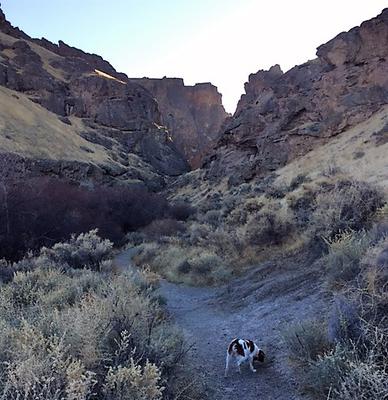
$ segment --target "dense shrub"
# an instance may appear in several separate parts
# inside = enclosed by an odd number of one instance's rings
[[[115,368],[110,368],[107,374],[104,386],[104,398],[107,400],[158,400],[162,398],[162,393],[164,388],[160,385],[161,374],[158,368],[153,364],[146,362],[144,368],[137,364],[132,358],[128,366],[119,366]]]
[[[326,240],[328,247],[328,253],[323,258],[323,262],[326,267],[326,278],[330,286],[339,286],[344,284],[354,278],[359,274],[361,260],[366,251],[371,244],[371,236],[364,231],[358,233],[350,231],[346,231],[335,236],[334,238]]]
[[[357,343],[361,337],[361,321],[357,305],[343,297],[339,296],[335,300],[330,314],[328,320],[328,338],[333,343],[347,343],[352,342]]]
[[[163,217],[168,211],[168,203],[163,197],[138,187],[98,187],[90,190],[73,184],[55,179],[43,178],[35,178],[28,181],[9,183],[0,192],[0,257],[16,259],[24,255],[27,250],[40,248],[42,246],[50,246],[59,241],[69,238],[72,233],[78,234],[98,228],[99,234],[117,244],[122,241],[126,232],[130,231],[149,224],[155,219]]]
[[[340,294],[335,295],[332,309],[328,316],[327,331],[316,332],[312,329],[308,329],[308,334],[299,330],[296,334],[285,334],[290,352],[290,359],[298,361],[299,380],[303,388],[313,394],[315,398],[338,399],[360,399],[364,400],[375,399],[386,399],[388,391],[388,321],[386,317],[388,312],[388,274],[385,266],[385,252],[387,248],[387,237],[383,228],[385,221],[381,221],[368,232],[346,232],[329,241],[329,254],[323,258],[328,265],[328,282],[341,283]],[[315,343],[317,336],[329,345],[316,357],[311,357],[306,349],[305,343]]]
[[[316,193],[310,190],[305,190],[302,194],[298,195],[293,195],[289,197],[288,202],[290,209],[294,212],[296,223],[298,227],[303,229],[308,226],[314,209],[314,205]]]
[[[369,337],[370,339],[367,347],[360,347],[354,343],[342,344],[338,344],[330,351],[326,354],[310,364],[303,374],[302,381],[305,388],[313,393],[318,398],[356,400],[385,399],[388,391],[387,354],[381,351],[388,343],[388,337],[387,332],[373,330],[372,332],[364,332],[365,337]]]
[[[266,212],[259,212],[253,215],[247,224],[246,231],[246,235],[250,244],[258,245],[275,244],[280,244],[289,236],[292,231],[293,227],[291,220],[279,212],[273,211]]]
[[[208,224],[213,227],[218,227],[220,223],[222,215],[221,210],[208,210],[200,219],[201,221]]]
[[[153,243],[148,243],[141,245],[139,254],[135,258],[135,262],[140,265],[148,265],[156,272],[165,276],[171,281],[199,285],[223,282],[231,276],[231,269],[225,261],[212,250],[193,246],[185,247],[177,243],[169,243],[162,245],[157,245]]]
[[[347,358],[348,359],[354,355],[344,347],[337,345],[326,353],[312,362],[305,368],[301,371],[300,382],[304,390],[310,392],[316,399],[331,399],[332,392],[339,389],[341,377],[345,376],[348,372]]]
[[[11,280],[12,280],[14,273],[14,269],[11,264],[4,259],[0,259],[0,284],[3,283],[7,283]]]
[[[178,201],[174,203],[169,207],[169,214],[174,218],[181,221],[185,221],[196,213],[196,209],[194,207],[187,203],[183,201]]]
[[[371,217],[384,202],[382,193],[376,188],[364,182],[346,180],[337,182],[335,186],[320,193],[316,197],[315,209],[312,215],[311,224],[314,236],[332,238],[336,235],[347,230],[353,230],[357,231],[368,227],[371,221]]]
[[[298,175],[294,177],[291,181],[289,185],[289,190],[292,191],[296,190],[297,188],[305,182],[310,182],[311,180],[312,179],[306,176],[308,175],[304,174],[298,174]]]
[[[185,227],[183,223],[179,221],[170,218],[161,219],[155,220],[145,227],[142,231],[148,238],[153,239],[158,239],[162,237],[168,236],[172,236],[177,235],[185,231]]]
[[[205,252],[195,257],[193,257],[188,261],[192,268],[194,272],[201,275],[206,274],[210,274],[213,269],[217,269],[222,263],[222,260],[217,255],[210,253]]]
[[[285,197],[285,196],[287,192],[287,187],[283,186],[276,186],[272,185],[268,187],[266,191],[266,196],[270,198],[280,199]]]
[[[111,247],[110,243],[98,238],[95,232],[74,237],[67,243],[62,243],[42,251],[38,257],[27,257],[15,265],[15,269],[23,267],[9,283],[0,286],[0,399],[51,400],[90,400],[96,398],[108,400],[125,399],[154,400],[164,398],[175,398],[177,394],[187,389],[178,385],[191,385],[181,366],[185,350],[181,334],[169,324],[149,284],[145,281],[147,274],[141,274],[134,280],[129,276],[99,272]],[[186,398],[192,398],[188,388]],[[82,265],[91,269],[78,269]],[[77,268],[72,268],[73,260]]]
[[[113,243],[106,239],[106,240],[101,239],[97,234],[97,228],[87,233],[83,233],[77,236],[73,233],[67,242],[61,243],[56,243],[51,249],[43,248],[40,254],[54,261],[55,263],[73,268],[87,268],[95,270],[100,270],[103,262],[112,256],[112,251]]]
[[[206,244],[208,240],[208,235],[209,235],[211,231],[211,227],[209,225],[205,224],[200,224],[195,222],[190,225],[189,235],[188,237],[188,241],[190,245]]]
[[[289,326],[283,333],[283,338],[286,344],[291,359],[298,364],[303,366],[317,359],[330,349],[330,345],[327,337],[325,324],[314,320],[309,320]]]

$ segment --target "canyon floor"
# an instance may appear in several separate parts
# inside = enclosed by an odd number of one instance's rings
[[[282,332],[288,324],[297,322],[321,314],[324,296],[319,289],[318,271],[293,264],[288,267],[278,267],[270,263],[265,263],[253,269],[242,278],[237,279],[225,286],[217,288],[192,287],[180,284],[175,284],[162,280],[158,292],[166,301],[167,310],[172,319],[182,330],[189,346],[191,346],[186,364],[193,372],[193,379],[205,384],[208,400],[228,400],[242,398],[246,400],[254,399],[271,400],[294,400],[307,398],[298,391],[289,366],[286,352],[281,337]],[[233,337],[251,338],[261,346],[267,355],[267,359],[253,374],[247,366],[243,366],[241,375],[231,366],[228,378],[224,377],[226,347]],[[116,265],[123,270],[132,269],[131,260],[137,249],[130,249],[120,253],[115,260]]]

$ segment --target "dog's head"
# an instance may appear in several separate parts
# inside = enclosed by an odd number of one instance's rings
[[[257,361],[264,362],[265,358],[265,353],[260,349],[254,359]]]

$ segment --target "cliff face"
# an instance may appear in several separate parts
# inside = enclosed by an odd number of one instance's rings
[[[263,175],[284,165],[294,159],[327,142],[330,138],[359,123],[364,121],[388,102],[388,8],[377,17],[365,22],[361,26],[342,33],[317,49],[317,58],[283,73],[277,64],[268,71],[260,71],[250,76],[234,116],[227,123],[212,155],[206,161],[208,178],[216,178],[228,175],[232,184],[251,179],[255,176]]]
[[[165,175],[176,176],[188,170],[188,165],[169,138],[167,130],[162,125],[161,114],[157,103],[151,94],[141,86],[129,80],[125,74],[117,73],[113,67],[99,56],[87,53],[69,46],[62,42],[56,45],[44,39],[32,39],[6,20],[4,15],[0,10],[0,85],[7,89],[0,93],[3,104],[11,104],[10,96],[18,97],[17,92],[23,95],[20,108],[34,110],[35,115],[30,126],[31,132],[39,132],[39,124],[34,124],[37,120],[52,119],[39,108],[28,106],[26,102],[30,101],[55,114],[57,119],[63,126],[64,131],[70,127],[73,133],[86,142],[102,151],[104,160],[101,165],[92,157],[82,157],[82,163],[90,161],[94,166],[91,171],[102,168],[101,174],[95,174],[95,178],[106,175],[106,180],[115,179],[119,176],[125,180],[139,181],[159,188]],[[6,127],[25,126],[19,121],[21,113],[9,113],[2,115],[4,122],[0,127],[0,135],[13,134],[14,148],[7,146],[7,151],[20,157],[30,159],[31,154],[39,154],[39,149],[33,149],[34,144],[32,140],[30,153],[19,151],[25,144],[18,142],[24,137],[22,132],[11,131]],[[47,155],[48,159],[33,163],[26,161],[26,165],[56,165],[49,173],[56,174],[57,169],[62,170],[63,161],[71,163],[72,154],[79,154],[73,150],[71,154],[53,152]],[[47,141],[50,142],[50,126],[56,126],[56,121],[47,126]],[[139,163],[147,170],[142,172]],[[65,149],[69,143],[62,143]],[[111,177],[109,171],[116,171]],[[57,145],[53,141],[52,148]],[[4,145],[0,150],[5,151]],[[137,161],[133,165],[134,157]],[[78,163],[80,159],[73,159]],[[153,182],[149,182],[150,175]]]
[[[132,79],[132,81],[138,83],[144,87],[154,96],[158,103],[162,118],[162,123],[167,127],[172,138],[176,146],[181,153],[189,162],[193,169],[201,166],[205,154],[215,144],[219,137],[220,128],[228,115],[223,107],[221,96],[216,87],[209,83],[203,83],[192,86],[184,86],[183,79],[173,78],[154,79],[144,78],[139,79]]]

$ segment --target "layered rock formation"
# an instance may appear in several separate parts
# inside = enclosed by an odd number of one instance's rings
[[[152,79],[146,78],[132,79],[150,91],[157,101],[162,115],[162,122],[167,127],[172,138],[177,148],[189,162],[193,168],[197,168],[201,166],[204,156],[208,150],[212,148],[218,139],[221,127],[228,115],[223,107],[221,95],[211,83],[202,83],[191,86],[185,86],[183,79],[175,78]]]
[[[250,76],[234,116],[227,123],[212,155],[206,160],[207,176],[214,179],[228,175],[231,184],[251,179],[256,176],[264,175],[284,165],[288,162],[327,142],[330,138],[367,119],[384,105],[388,103],[388,8],[377,17],[365,22],[359,26],[341,34],[317,49],[317,58],[283,73],[278,65],[267,71],[260,71]]]
[[[176,176],[188,170],[188,166],[169,137],[167,129],[162,126],[161,114],[156,101],[148,91],[138,84],[129,80],[125,74],[117,73],[109,63],[97,55],[89,54],[60,42],[57,46],[45,39],[32,39],[6,20],[4,15],[0,10],[0,85],[10,90],[21,93],[28,99],[55,114],[62,124],[72,126],[72,133],[97,147],[104,155],[100,166],[94,157],[82,157],[82,164],[74,157],[78,169],[89,160],[93,167],[85,166],[91,176],[107,176],[115,179],[119,176],[125,180],[143,182],[159,189],[165,175]],[[13,135],[14,145],[14,153],[23,159],[39,152],[31,150],[28,154],[19,152],[24,146],[17,141],[24,135],[18,135],[8,127],[23,126],[11,118],[18,119],[20,115],[13,113],[5,113],[2,117],[8,133]],[[62,170],[61,164],[66,159],[67,171],[73,154],[61,154],[61,158],[49,155],[47,160],[41,160],[33,165],[56,165],[50,170],[54,175],[56,170]],[[32,123],[43,118],[45,114],[38,109],[31,106],[35,114],[30,127],[31,132],[39,132],[39,124]],[[4,104],[12,102],[4,100],[14,95],[2,90],[1,95]],[[147,173],[143,174],[139,167],[139,162],[146,165]],[[23,108],[28,109],[25,100],[23,96]],[[46,137],[50,140],[50,126]],[[0,133],[6,135],[4,128]],[[148,182],[151,175],[153,182]],[[26,162],[28,166],[34,163]],[[98,169],[99,173],[92,173]],[[136,159],[135,165],[131,162]]]

